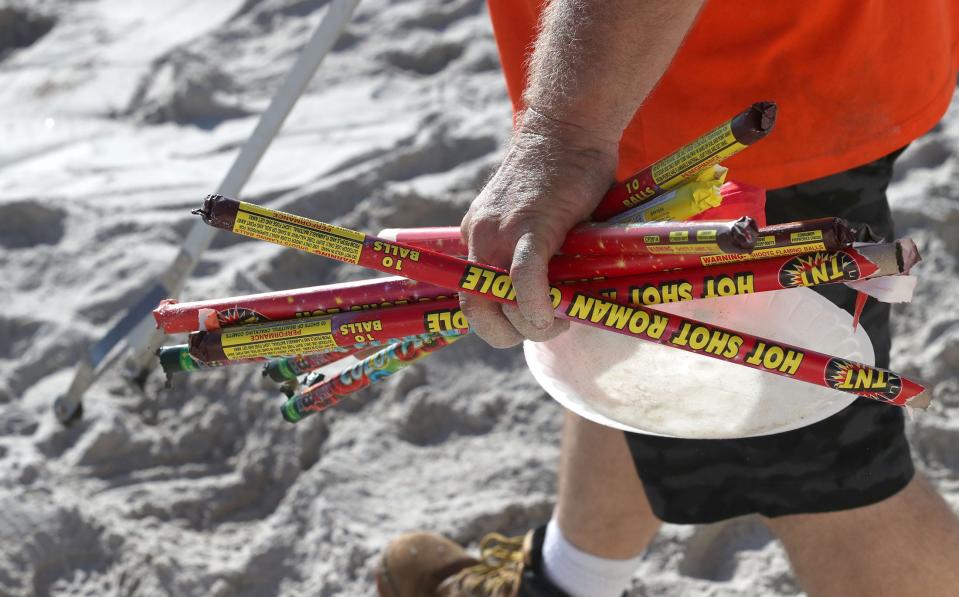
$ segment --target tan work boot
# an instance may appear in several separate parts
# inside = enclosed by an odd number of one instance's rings
[[[531,531],[524,537],[509,538],[493,532],[482,539],[480,547],[481,559],[472,558],[460,546],[438,535],[426,533],[413,533],[404,535],[392,541],[386,549],[376,572],[377,586],[381,597],[518,597],[525,568],[529,567],[535,532]],[[562,595],[551,591],[548,595]]]

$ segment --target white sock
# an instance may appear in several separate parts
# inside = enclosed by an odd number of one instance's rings
[[[630,580],[641,562],[642,554],[628,560],[609,559],[598,557],[581,551],[566,540],[562,533],[554,515],[548,523],[542,551],[544,574],[553,584],[565,591],[572,597],[620,597],[629,585]]]

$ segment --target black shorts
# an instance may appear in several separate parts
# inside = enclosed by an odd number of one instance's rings
[[[769,516],[842,510],[876,503],[900,491],[915,474],[905,434],[902,409],[861,398],[847,408],[822,421],[797,430],[766,436],[726,440],[691,440],[627,433],[627,441],[653,511],[663,521],[674,523],[707,523],[753,512]],[[893,239],[893,223],[885,192],[891,177],[893,163],[900,152],[843,173],[767,193],[767,217],[769,224],[829,216],[843,217],[856,227],[867,223],[874,235],[889,240]],[[869,299],[860,320],[873,342],[877,366],[888,367],[890,344],[889,305]],[[816,291],[852,313],[856,293],[842,284],[820,288]]]

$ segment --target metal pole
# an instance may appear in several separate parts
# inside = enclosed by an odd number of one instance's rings
[[[190,230],[175,260],[150,288],[102,338],[91,347],[78,365],[73,379],[65,394],[58,397],[54,404],[54,412],[61,423],[68,424],[82,417],[82,398],[84,393],[121,354],[121,344],[131,348],[133,361],[139,370],[148,371],[164,338],[162,331],[156,329],[151,316],[152,311],[162,299],[178,296],[215,234],[215,229],[197,221]],[[322,61],[332,48],[357,7],[359,0],[332,0],[324,16],[279,89],[217,189],[218,194],[229,196],[238,195]]]

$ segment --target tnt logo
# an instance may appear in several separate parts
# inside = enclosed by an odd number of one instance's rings
[[[902,382],[899,376],[889,371],[836,358],[831,358],[827,365],[825,379],[826,383],[834,389],[874,399],[885,401],[894,401],[901,392]]]
[[[810,286],[833,282],[857,280],[861,275],[858,265],[848,253],[840,251],[835,253],[819,252],[806,255],[800,255],[786,262],[781,268],[779,276],[780,285],[784,288],[804,286]]]

